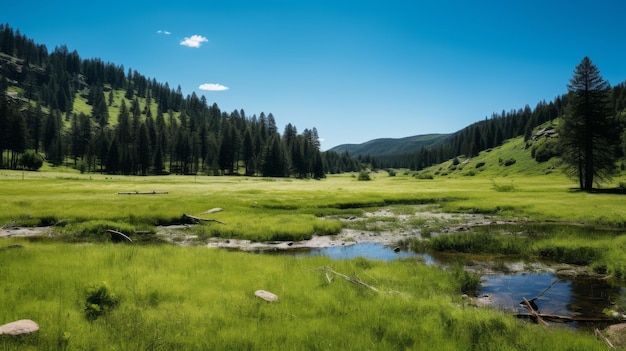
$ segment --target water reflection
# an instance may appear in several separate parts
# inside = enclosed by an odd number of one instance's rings
[[[571,278],[559,277],[551,273],[525,273],[511,275],[499,274],[483,276],[480,294],[491,296],[495,307],[499,309],[506,310],[516,313],[526,313],[530,312],[519,304],[523,298],[530,299],[538,297],[534,302],[539,312],[543,314],[582,318],[603,318],[605,309],[611,310],[623,305],[625,301],[625,289],[620,286],[613,285],[606,280],[587,277],[579,277]]]
[[[375,260],[389,261],[402,258],[419,257],[425,257],[409,250],[395,250],[391,247],[376,243],[358,243],[358,244],[335,246],[323,248],[292,251],[286,251],[281,253],[295,255],[296,257],[313,256],[326,256],[335,259],[351,259],[361,257],[368,259]]]

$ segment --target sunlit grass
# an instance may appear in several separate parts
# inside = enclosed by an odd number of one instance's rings
[[[3,297],[0,301],[0,314],[5,321],[29,318],[39,323],[41,330],[36,336],[20,338],[0,338],[0,346],[3,350],[84,349],[111,350],[238,349],[302,349],[345,350],[387,349],[472,350],[568,350],[572,349],[599,350],[605,347],[592,336],[561,329],[544,329],[494,311],[469,307],[461,297],[460,282],[443,270],[411,260],[384,262],[363,260],[335,261],[322,257],[299,258],[230,252],[200,247],[106,245],[75,245],[25,242],[11,239],[2,244],[22,244],[25,248],[0,251],[0,287]],[[86,287],[103,282],[120,299],[117,305],[94,321],[86,318],[84,309]],[[361,280],[377,288],[378,293],[335,276],[331,280],[318,268],[325,266]],[[278,303],[267,303],[253,296],[256,289],[268,290],[280,296]]]
[[[209,224],[216,235],[226,237],[248,237],[256,240],[283,237],[288,233],[294,234],[291,239],[306,238],[317,233],[329,234],[336,233],[341,226],[331,220],[321,221],[320,216],[345,218],[381,207],[390,206],[396,214],[409,213],[411,207],[420,204],[440,205],[438,211],[490,214],[525,220],[553,220],[595,223],[616,226],[626,226],[626,196],[607,193],[587,193],[573,190],[571,181],[558,175],[511,178],[437,178],[433,180],[418,180],[408,175],[386,176],[377,173],[370,182],[361,182],[351,175],[330,176],[326,179],[317,181],[309,180],[232,177],[174,176],[132,177],[54,172],[21,172],[2,170],[0,174],[0,223],[15,222],[28,225],[62,221],[67,223],[94,220],[109,220],[139,225],[154,225],[180,222],[183,214],[197,215],[216,207],[222,208],[223,212],[213,213],[208,217],[228,223],[224,225]],[[158,191],[168,194],[142,195],[118,195],[118,192],[135,192]],[[372,222],[389,223],[390,219],[381,218]],[[498,191],[503,185],[512,191]]]

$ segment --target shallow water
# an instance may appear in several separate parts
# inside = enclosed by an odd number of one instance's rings
[[[603,311],[607,309],[611,310],[626,304],[626,287],[618,285],[613,285],[606,280],[587,277],[560,277],[553,273],[531,273],[522,272],[513,274],[486,274],[482,276],[478,296],[488,295],[491,299],[495,308],[515,313],[529,313],[520,303],[524,297],[529,300],[537,296],[535,303],[539,312],[545,314],[575,317],[601,318],[606,316]],[[444,265],[455,259],[446,254],[445,262],[438,258],[405,250],[395,252],[393,248],[377,243],[357,243],[352,245],[330,247],[326,248],[282,252],[282,254],[294,255],[300,257],[316,255],[325,256],[335,259],[352,259],[358,257],[362,257],[367,259],[388,261],[402,258],[419,257],[423,258],[426,264]],[[576,323],[567,323],[572,327],[585,327]]]
[[[619,306],[623,306],[626,301],[626,289],[622,286],[610,284],[608,280],[585,277],[559,277],[551,273],[521,273],[517,274],[492,274],[483,276],[479,295],[491,295],[495,308],[510,311],[514,313],[529,313],[527,309],[523,308],[520,302],[525,298],[529,300],[533,298],[538,297],[534,302],[539,313],[572,317],[597,318],[605,317],[604,309],[612,310]]]
[[[358,243],[351,245],[329,247],[297,252],[294,254],[298,257],[307,256],[327,256],[334,259],[351,259],[359,257],[362,257],[367,259],[388,261],[404,258],[406,258],[422,256],[408,250],[400,250],[396,253],[393,248],[381,244],[373,243]]]

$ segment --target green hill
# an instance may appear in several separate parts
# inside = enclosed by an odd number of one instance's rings
[[[558,141],[556,130],[559,120],[552,122],[546,123],[534,129],[531,138],[526,142],[522,136],[506,140],[502,145],[482,151],[474,157],[468,157],[462,155],[419,171],[416,176],[420,178],[441,177],[457,178],[470,177],[495,178],[520,177],[526,176],[530,177],[554,174],[559,176],[563,176],[562,162],[554,147]],[[617,162],[613,185],[622,184],[625,176],[626,159],[622,158]]]
[[[377,156],[393,154],[400,154],[414,151],[424,147],[432,147],[440,144],[446,140],[450,134],[427,134],[407,137],[403,138],[383,138],[371,140],[361,144],[344,144],[334,147],[328,151],[343,153],[347,151],[351,156],[355,157],[368,155],[371,156]]]

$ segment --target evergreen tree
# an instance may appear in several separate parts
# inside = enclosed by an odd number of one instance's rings
[[[264,148],[261,163],[261,171],[263,176],[268,177],[285,177],[288,173],[287,161],[279,134],[276,133],[270,136]]]
[[[149,169],[152,163],[151,160],[151,145],[149,133],[145,123],[141,123],[139,130],[138,137],[137,159],[138,165],[139,170],[142,175],[148,174]]]
[[[615,156],[615,147],[619,142],[619,130],[617,120],[613,115],[609,100],[610,85],[601,76],[599,70],[587,56],[580,63],[575,69],[573,77],[568,85],[569,97],[569,108],[564,117],[560,132],[560,138],[562,150],[562,156],[569,174],[578,178],[581,190],[591,191],[594,183],[600,180],[608,179],[614,166]]]

